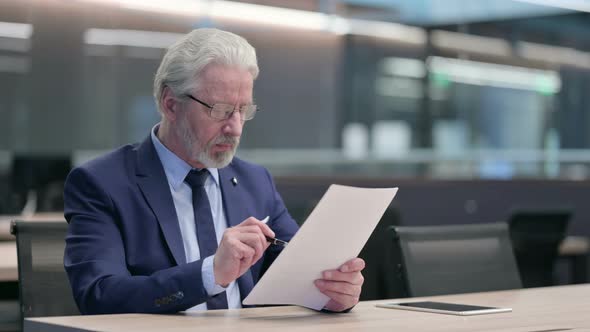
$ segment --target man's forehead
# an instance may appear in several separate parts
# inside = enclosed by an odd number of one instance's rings
[[[251,74],[247,70],[243,70],[237,67],[229,67],[214,67],[205,70],[199,78],[199,90],[211,95],[219,95],[227,93],[244,93],[251,94],[253,89],[253,79]]]

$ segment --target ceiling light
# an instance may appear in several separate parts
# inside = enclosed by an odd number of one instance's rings
[[[159,13],[198,17],[199,16],[210,17],[214,19],[226,19],[238,21],[245,21],[260,24],[266,24],[306,30],[326,31],[341,35],[346,34],[363,35],[390,39],[406,43],[421,45],[425,43],[426,35],[423,29],[393,23],[364,20],[348,19],[333,15],[315,12],[222,0],[153,0],[149,1],[143,0],[77,0],[80,1],[113,5],[127,9],[140,10]]]
[[[437,57],[429,57],[427,61],[431,73],[437,75],[454,82],[477,85],[491,86],[536,91],[544,93],[555,93],[559,91],[561,87],[561,80],[557,72],[553,71],[535,69],[479,62],[466,60]]]
[[[32,24],[17,23],[9,22],[0,22],[0,37],[5,37],[23,39],[28,39],[31,37],[33,30]]]
[[[184,36],[185,34],[148,31],[113,29],[93,29],[85,30],[84,38],[85,44],[98,45],[127,46],[158,48],[167,48],[177,40]]]
[[[586,68],[590,68],[590,53],[584,52],[571,48],[526,42],[518,42],[517,47],[519,55],[526,59],[557,64],[562,64]]]
[[[407,43],[421,45],[425,44],[426,38],[427,36],[425,32],[422,28],[417,28],[395,23],[384,22],[353,19],[349,19],[350,29],[351,34],[363,35],[377,37],[385,38]]]
[[[426,76],[426,68],[424,63],[422,60],[410,58],[389,57],[383,59],[380,63],[380,67],[382,72],[393,76],[398,76],[414,78],[421,79]]]
[[[511,46],[506,40],[499,38],[486,37],[448,31],[440,30],[435,30],[431,33],[432,45],[441,49],[448,49],[458,51],[463,51],[471,53],[476,53],[488,55],[505,56],[503,57],[511,56]]]
[[[328,26],[328,19],[327,15],[316,12],[297,10],[259,5],[226,1],[213,1],[210,6],[209,14],[213,17],[218,18],[224,18],[238,20],[252,21],[258,23],[275,25],[312,30],[325,30]]]
[[[186,0],[77,0],[79,1],[96,3],[101,4],[114,5],[126,9],[138,10],[152,12],[189,16],[193,16],[201,14],[203,10],[204,1]]]

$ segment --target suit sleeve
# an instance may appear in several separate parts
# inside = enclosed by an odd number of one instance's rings
[[[121,225],[115,205],[108,193],[101,187],[99,179],[94,178],[85,168],[77,168],[71,172],[66,181],[64,193],[65,216],[69,223],[64,259],[64,266],[69,277],[75,299],[81,312],[87,314],[127,313],[131,312],[152,313],[170,313],[185,310],[207,300],[207,293],[202,284],[201,273],[202,260],[157,271],[151,275],[133,277],[127,268],[124,241],[120,229]]]

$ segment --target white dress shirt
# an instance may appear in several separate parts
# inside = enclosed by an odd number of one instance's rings
[[[161,143],[156,134],[159,127],[158,123],[151,131],[151,138],[164,169],[172,196],[180,227],[187,263],[201,259],[196,230],[192,200],[192,191],[189,185],[183,181],[192,168],[190,165],[176,155]],[[224,211],[218,171],[216,168],[207,168],[210,174],[205,183],[205,187],[210,205],[218,244],[220,243],[222,236],[228,225]],[[215,283],[213,268],[213,256],[204,258],[202,266],[202,282],[208,294],[213,295],[220,293],[225,290],[227,295],[228,308],[241,308],[241,304],[239,288],[235,281],[230,283],[226,289]],[[205,302],[186,310],[191,311],[208,309]]]

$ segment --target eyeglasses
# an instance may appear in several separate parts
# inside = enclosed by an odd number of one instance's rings
[[[200,100],[189,94],[184,95],[191,99],[208,108],[210,117],[219,120],[224,120],[228,119],[232,116],[236,109],[234,105],[224,104],[213,104],[212,106]],[[239,108],[241,119],[243,121],[252,120],[259,108],[255,105],[244,105]]]

